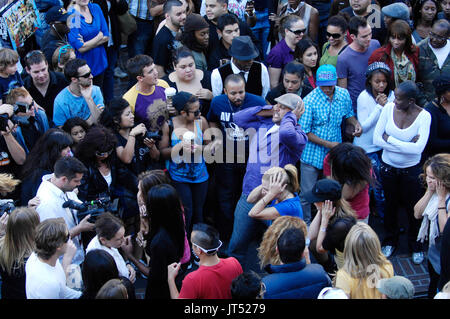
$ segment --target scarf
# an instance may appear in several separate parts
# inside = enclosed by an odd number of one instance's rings
[[[429,245],[435,245],[435,239],[439,236],[440,230],[439,232],[439,227],[437,219],[438,215],[438,197],[436,193],[434,193],[428,203],[426,207],[422,216],[423,218],[421,226],[418,235],[417,240],[423,243],[426,238],[429,237]],[[430,229],[430,233],[428,235],[428,229]]]
[[[396,88],[400,83],[410,80],[415,82],[416,78],[416,73],[413,65],[411,61],[407,57],[403,51],[401,58],[398,58],[394,51],[393,47],[391,50],[391,56],[393,61],[394,67],[394,74],[395,84]]]

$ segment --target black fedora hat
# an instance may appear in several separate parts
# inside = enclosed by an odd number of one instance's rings
[[[335,201],[340,199],[342,194],[342,187],[340,183],[336,181],[331,179],[326,178],[318,181],[316,183],[312,189],[304,194],[304,200],[310,203],[314,203],[323,202],[326,200]]]
[[[259,52],[258,50],[249,36],[239,36],[234,38],[231,45],[229,49],[229,55],[238,60],[247,61],[251,60],[259,56]]]

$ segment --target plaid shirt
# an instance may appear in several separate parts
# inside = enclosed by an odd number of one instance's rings
[[[129,12],[132,16],[145,20],[153,20],[153,18],[150,14],[150,11],[147,5],[147,0],[127,0],[127,1],[129,8]]]
[[[335,85],[335,92],[332,101],[325,95],[319,87],[315,89],[304,98],[305,112],[300,119],[299,123],[306,134],[311,133],[322,139],[333,142],[342,142],[341,129],[341,124],[344,118],[348,118],[354,116],[352,108],[352,103],[348,90]],[[323,160],[330,149],[314,143],[309,140],[301,156],[301,161],[319,169],[323,168]]]

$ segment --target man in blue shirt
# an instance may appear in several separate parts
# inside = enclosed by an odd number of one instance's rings
[[[331,280],[321,265],[317,264],[308,264],[305,258],[304,259],[306,242],[304,233],[301,229],[292,227],[283,231],[277,241],[277,249],[282,265],[268,265],[264,268],[269,274],[262,280],[266,288],[264,299],[316,299],[323,288],[327,287],[331,287]]]
[[[244,130],[234,123],[233,118],[234,113],[246,108],[256,106],[262,106],[266,104],[265,100],[261,97],[245,91],[245,82],[242,76],[238,74],[231,74],[225,79],[224,86],[224,94],[218,96],[213,99],[207,117],[211,127],[219,128],[222,132],[223,158],[221,163],[216,163],[216,171],[218,201],[221,210],[217,217],[217,227],[223,241],[227,243],[231,235],[233,227],[233,219],[235,207],[242,191],[242,184],[246,169],[246,164],[248,156],[249,136],[244,133]]]
[[[90,69],[85,60],[79,59],[69,60],[65,67],[64,74],[66,78],[71,83],[57,95],[54,104],[53,121],[56,126],[61,126],[65,123],[67,119],[75,117],[80,117],[85,120],[91,125],[96,123],[104,107],[104,103],[101,89],[97,86],[93,85],[93,77]]]
[[[323,161],[326,155],[330,149],[342,142],[341,125],[344,117],[347,123],[354,126],[353,136],[359,136],[363,133],[361,126],[354,115],[352,108],[352,103],[349,92],[346,89],[336,86],[337,82],[336,68],[331,65],[321,65],[317,71],[316,81],[317,87],[309,94],[304,98],[305,108],[305,112],[299,122],[304,131],[308,137],[308,141],[301,157],[301,200],[304,219],[308,225],[311,221],[311,205],[305,201],[302,195],[312,189],[315,183],[319,178],[322,173]]]

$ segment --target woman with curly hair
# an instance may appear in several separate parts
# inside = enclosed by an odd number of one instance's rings
[[[78,146],[75,155],[86,166],[88,170],[87,174],[84,174],[79,188],[78,198],[82,201],[88,201],[95,200],[101,197],[109,197],[112,201],[119,197],[119,205],[121,216],[126,226],[127,233],[132,232],[137,227],[139,222],[138,216],[138,208],[135,194],[137,193],[137,177],[120,162],[117,157],[115,152],[116,144],[116,138],[112,131],[100,125],[95,125],[90,128],[85,137]],[[91,237],[95,235],[91,233]],[[87,244],[84,238],[84,243]],[[93,238],[86,238],[88,240]]]
[[[73,141],[73,143],[71,147],[73,152],[75,152],[76,147],[84,137],[90,126],[89,125],[86,121],[79,117],[72,117],[67,120],[61,128],[72,137]]]
[[[292,216],[281,216],[274,221],[270,227],[266,230],[264,234],[260,245],[258,249],[258,255],[260,262],[261,269],[263,269],[266,265],[270,264],[275,265],[280,265],[281,261],[277,249],[277,241],[279,237],[285,229],[292,228],[298,228],[302,230],[306,235],[307,231],[307,227],[305,222],[301,218]]]
[[[37,141],[27,156],[26,160],[21,173],[22,186],[21,193],[21,206],[28,206],[28,201],[34,197],[41,182],[44,175],[52,173],[54,165],[58,159],[64,156],[72,156],[71,146],[73,145],[73,140],[70,135],[58,128],[52,128],[45,132]]]
[[[423,197],[417,203],[414,208],[414,215],[416,219],[422,219],[422,223],[418,235],[417,240],[424,242],[427,237],[429,242],[427,257],[430,282],[428,292],[428,297],[433,298],[437,292],[437,287],[441,270],[441,264],[440,260],[441,248],[442,234],[449,217],[450,205],[450,154],[441,153],[435,155],[427,160],[424,164],[423,169],[424,173],[420,177],[426,181],[426,191]]]

